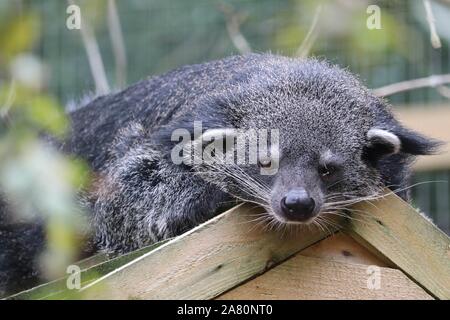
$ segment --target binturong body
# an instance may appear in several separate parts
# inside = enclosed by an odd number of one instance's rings
[[[85,159],[96,174],[95,186],[88,191],[84,201],[90,213],[95,248],[115,254],[125,253],[160,240],[178,235],[209,219],[236,201],[250,201],[265,207],[267,220],[281,225],[291,223],[316,223],[324,213],[332,213],[359,200],[377,198],[387,186],[407,200],[410,166],[416,155],[431,154],[436,148],[438,143],[403,127],[393,116],[386,102],[374,96],[350,73],[326,62],[313,59],[294,59],[268,54],[251,54],[180,68],[169,73],[141,81],[121,92],[100,97],[70,114],[72,126],[70,138],[61,145],[62,150]],[[248,159],[251,148],[231,148],[226,142],[230,135],[235,139],[237,129],[248,143],[265,140],[265,136],[251,133],[269,131],[266,152],[257,149],[256,161],[193,161],[189,151],[207,149],[207,141],[219,142],[225,154],[243,152]],[[200,132],[195,133],[196,124],[202,124]],[[191,139],[182,139],[180,132]],[[217,150],[211,155],[221,155]]]
[[[71,139],[63,148],[84,158],[100,176],[88,199],[97,248],[110,252],[123,253],[166,238],[175,236],[210,218],[235,199],[254,202],[266,208],[268,220],[284,223],[310,223],[323,212],[334,211],[359,200],[379,196],[386,185],[408,200],[407,186],[411,163],[416,155],[432,153],[437,143],[403,127],[391,114],[385,102],[374,96],[351,74],[335,66],[313,59],[300,60],[267,54],[250,54],[181,68],[161,76],[142,81],[120,93],[99,98],[72,114],[73,132]],[[173,161],[174,150],[185,143],[173,133],[183,130],[204,148],[204,136],[213,131],[216,142],[222,131],[225,140],[230,128],[243,130],[249,141],[262,138],[247,135],[252,130],[277,130],[279,138],[267,140],[268,152],[262,155],[259,149],[257,163],[242,163],[218,161],[182,162]],[[201,123],[201,134],[194,135],[195,123]],[[264,168],[276,168],[265,175]]]

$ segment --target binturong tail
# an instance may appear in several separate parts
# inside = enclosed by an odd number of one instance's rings
[[[0,197],[0,298],[6,297],[14,293],[33,287],[39,283],[39,270],[37,260],[40,255],[43,251],[45,246],[45,232],[43,224],[37,222],[13,221],[8,213],[7,203]]]

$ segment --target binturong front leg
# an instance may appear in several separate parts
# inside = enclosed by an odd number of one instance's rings
[[[91,197],[91,206],[95,231],[95,238],[98,248],[113,253],[125,253],[164,239],[176,236],[207,220],[216,214],[218,210],[229,198],[226,194],[194,174],[189,167],[173,164],[169,158],[165,158],[158,149],[148,143],[142,143],[132,147],[122,155],[113,160],[102,175]]]

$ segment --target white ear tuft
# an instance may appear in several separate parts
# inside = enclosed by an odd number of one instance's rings
[[[208,142],[212,140],[231,138],[232,138],[236,137],[237,133],[236,129],[232,128],[221,128],[217,129],[210,129],[206,131],[202,134],[201,138],[204,142]]]
[[[390,153],[394,154],[399,152],[401,148],[401,142],[398,136],[386,130],[378,128],[373,128],[368,131],[367,136],[367,137],[371,143],[376,144],[381,144],[391,147],[389,148],[393,150]]]

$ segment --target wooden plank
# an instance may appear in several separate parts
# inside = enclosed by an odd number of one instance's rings
[[[92,282],[125,264],[148,252],[152,251],[164,243],[164,241],[162,241],[121,256],[109,260],[106,254],[101,253],[75,263],[81,270],[80,279],[81,285],[84,286]],[[18,293],[6,298],[9,300],[26,300],[30,299],[37,300],[46,300],[67,299],[78,298],[78,294],[77,291],[67,289],[67,276],[59,279],[40,285],[28,290]]]
[[[258,277],[218,297],[220,299],[306,299],[396,299],[433,299],[426,292],[412,281],[399,270],[382,267],[379,268],[379,286],[374,286],[374,282],[369,279],[373,271],[368,270],[369,266],[358,264],[346,263],[339,261],[328,260],[323,258],[308,257],[298,254]]]
[[[436,138],[448,144],[443,145],[438,155],[419,157],[418,161],[414,164],[414,169],[418,171],[441,170],[450,169],[450,127],[449,123],[450,119],[450,103],[433,106],[411,106],[407,108],[403,107],[395,108],[393,110],[403,124],[430,137]]]
[[[180,298],[201,299],[212,298],[252,277],[261,273],[299,251],[325,238],[328,235],[315,228],[309,229],[305,227],[284,232],[259,228],[254,220],[257,213],[250,205],[241,205],[176,238],[145,254],[141,252],[130,254],[127,259],[114,264],[109,262],[90,271],[99,270],[101,276],[83,277],[82,298],[118,299],[149,298]],[[421,216],[413,209],[395,196],[391,195],[371,204],[357,205],[356,209],[364,211],[370,214],[365,223],[351,219],[345,224],[345,232],[387,261],[397,265],[422,286],[439,298],[448,298],[450,267],[450,242],[449,238]],[[68,297],[66,292],[57,292],[40,298],[74,298],[73,290]],[[39,287],[34,292],[26,292],[21,296],[11,298],[35,298],[34,293],[42,294],[48,292]],[[310,255],[325,254],[326,250],[319,245],[309,251]],[[50,283],[45,289],[51,289],[54,284]]]
[[[94,266],[101,264],[110,260],[107,253],[103,252],[91,256],[79,261],[75,264],[78,266],[82,269],[87,269]]]
[[[269,268],[282,261],[306,247],[328,236],[318,228],[308,228],[304,227],[294,232],[287,232],[283,233],[276,230],[266,230],[259,228],[254,220],[258,210],[250,205],[240,205],[214,218],[206,223],[163,245],[154,251],[144,255],[81,289],[82,298],[95,299],[207,299],[212,298],[256,275],[263,273]]]
[[[420,214],[408,204],[395,195],[391,193],[382,199],[367,203],[360,203],[354,206],[354,209],[360,210],[368,214],[364,220],[349,219],[343,231],[368,248],[382,255],[391,261],[414,280],[436,297],[442,299],[450,299],[450,238]]]
[[[395,266],[389,261],[381,257],[374,254],[368,250],[349,236],[339,231],[331,236],[303,250],[299,253],[303,256],[321,258],[355,264],[374,265],[382,267],[388,267],[395,268]]]

